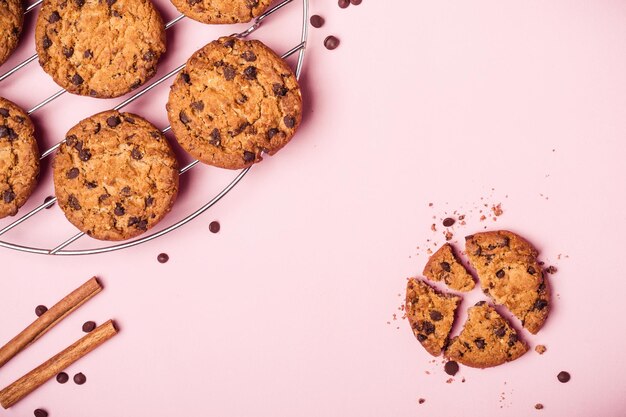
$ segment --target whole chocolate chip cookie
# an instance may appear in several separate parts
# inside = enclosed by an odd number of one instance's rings
[[[470,367],[484,368],[496,366],[516,359],[525,353],[528,349],[527,345],[519,339],[516,332],[504,318],[492,307],[483,301],[468,309],[468,318],[459,336],[453,338],[450,342],[444,353],[447,358]]]
[[[261,42],[254,40],[242,40],[231,37],[224,37],[207,45],[192,55],[183,71],[178,75],[171,88],[167,109],[172,129],[180,145],[195,158],[207,164],[230,169],[244,168],[262,160],[262,153],[273,155],[288,143],[300,125],[302,112],[302,98],[295,75],[285,62]]]
[[[148,121],[134,114],[106,111],[87,118],[70,129],[54,160],[54,183],[59,205],[70,222],[88,235],[100,240],[122,240],[134,237],[148,230],[161,220],[170,210],[177,196],[179,175],[176,158],[164,135]]]
[[[22,0],[0,0],[0,65],[4,63],[15,49],[16,48],[22,31],[24,10]]]
[[[150,0],[44,0],[37,20],[35,36],[39,61],[44,70],[61,86],[70,92],[76,94],[101,98],[118,97],[143,84],[155,74],[159,58],[165,51],[165,28],[162,19]]]
[[[423,281],[411,278],[407,284],[405,307],[406,315],[414,334],[418,340],[429,353],[434,356],[439,356],[446,345],[455,317],[455,312],[461,300],[459,296],[439,292]]]
[[[171,0],[173,4],[179,11],[192,19],[205,23],[214,24],[221,24],[244,23],[250,21],[264,12],[271,4],[271,0]]]
[[[423,274],[428,278],[435,281],[444,281],[448,287],[458,291],[466,292],[472,290],[475,285],[473,278],[466,269],[464,265],[460,262],[454,253],[451,245],[446,243],[430,257],[424,269]]]
[[[470,259],[471,265],[476,269],[483,291],[492,298],[498,304],[506,306],[513,314],[521,320],[524,327],[534,334],[538,332],[547,318],[550,308],[550,289],[546,278],[537,260],[537,252],[531,244],[521,237],[511,232],[502,230],[479,233],[466,237],[466,251]]]
[[[39,172],[39,155],[37,143],[34,136],[34,127],[28,115],[16,105],[10,101],[0,97],[0,218],[15,215],[20,207],[24,204],[35,188]]]

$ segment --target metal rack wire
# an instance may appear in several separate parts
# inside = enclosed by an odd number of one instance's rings
[[[86,234],[82,232],[77,233],[51,249],[33,247],[21,245],[0,240],[0,247],[11,249],[23,252],[50,255],[85,255],[103,253],[124,249],[158,238],[190,222],[214,205],[234,188],[249,171],[251,166],[238,172],[234,179],[206,203],[185,217],[165,228],[145,235],[137,239],[98,248],[70,250],[66,248]],[[301,75],[304,62],[308,30],[309,0],[302,0],[302,26],[300,43],[282,55],[283,60],[298,52],[298,57],[295,72],[297,79]],[[182,64],[115,106],[113,110],[120,110],[151,91],[156,87],[175,75],[184,68],[186,64]],[[21,225],[29,219],[55,204],[57,200],[55,196],[0,229],[0,236]],[[252,25],[245,30],[232,36],[243,38],[257,30],[266,19],[295,0],[283,0],[255,19]],[[0,76],[0,82],[11,76],[38,58],[37,54],[31,56]],[[32,114],[67,92],[61,89],[26,112]],[[40,159],[45,159],[56,151],[64,141],[61,141],[41,154]],[[180,169],[180,174],[183,175],[197,165],[199,161],[195,160]],[[181,14],[164,26],[168,29],[187,17]],[[41,4],[43,0],[38,0],[25,9],[25,15]],[[161,131],[167,133],[172,128],[168,126]]]

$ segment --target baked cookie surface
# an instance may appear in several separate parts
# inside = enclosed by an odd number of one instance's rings
[[[525,353],[528,349],[527,345],[519,339],[517,333],[503,317],[492,307],[483,301],[468,309],[468,318],[459,336],[453,338],[444,352],[445,357],[470,367],[483,368],[491,367],[515,360]]]
[[[37,19],[35,36],[40,65],[59,85],[74,94],[103,98],[118,97],[143,84],[155,74],[158,60],[165,51],[165,27],[160,15],[149,0],[44,0]]]
[[[36,186],[39,172],[39,155],[37,143],[34,134],[34,127],[28,115],[20,108],[9,100],[0,97],[0,218],[15,215],[20,207],[24,204]]]
[[[285,62],[261,42],[254,40],[242,40],[231,37],[226,37],[210,43],[192,55],[183,71],[178,75],[171,88],[167,105],[168,117],[177,140],[184,149],[203,163],[229,169],[239,169],[247,167],[262,160],[262,152],[273,155],[290,141],[300,124],[302,115],[302,98],[294,73]]]
[[[475,285],[473,278],[456,256],[451,245],[446,243],[430,257],[423,271],[423,275],[434,281],[444,281],[447,286],[454,290],[465,292],[472,290]]]
[[[260,15],[270,6],[272,0],[171,0],[174,6],[182,13],[194,20],[210,24],[222,24],[243,23],[248,22]]]
[[[70,222],[90,236],[102,240],[122,240],[134,237],[153,227],[169,212],[177,196],[179,175],[176,158],[164,135],[148,121],[134,114],[106,111],[87,118],[68,131],[65,141],[58,150],[54,160],[53,169],[55,190],[59,205]]]
[[[537,260],[537,252],[531,244],[521,237],[511,232],[502,230],[479,233],[466,237],[466,251],[472,266],[476,269],[483,291],[492,298],[497,304],[506,306],[508,310],[521,320],[524,327],[534,334],[541,328],[547,318],[550,308],[550,292],[547,280]]]
[[[407,284],[405,307],[406,315],[414,335],[426,350],[433,356],[439,356],[445,346],[455,318],[455,312],[461,300],[459,296],[439,292],[423,281],[411,278]]]
[[[0,65],[4,63],[16,48],[22,31],[23,23],[23,16],[24,10],[22,0],[0,0]]]

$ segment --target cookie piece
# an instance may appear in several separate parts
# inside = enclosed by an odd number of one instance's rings
[[[16,48],[22,31],[24,10],[22,0],[0,0],[0,65],[4,63]]]
[[[101,98],[110,98],[120,96],[143,84],[155,74],[159,58],[165,51],[165,28],[161,17],[150,0],[44,0],[43,4],[38,16],[35,34],[37,51],[40,65],[62,87],[71,93]]]
[[[423,274],[428,278],[434,281],[444,281],[447,286],[454,290],[465,292],[472,290],[475,285],[473,278],[454,254],[452,246],[446,243],[430,257],[424,269]]]
[[[550,292],[548,282],[537,260],[537,251],[523,238],[511,232],[503,230],[479,233],[466,237],[466,251],[470,259],[471,265],[476,269],[483,292],[491,297],[497,304],[506,306],[513,314],[521,320],[524,327],[534,334],[541,328],[547,318],[550,308]]]
[[[15,215],[20,207],[26,202],[36,185],[39,172],[39,155],[37,143],[34,136],[34,127],[28,115],[20,108],[9,100],[0,97],[0,218]]]
[[[527,351],[528,347],[523,341],[519,340],[517,333],[503,317],[492,307],[482,300],[468,310],[468,318],[459,336],[452,338],[443,355],[449,359],[471,367],[480,368],[492,367],[515,360]]]
[[[285,62],[261,42],[254,40],[242,40],[232,37],[224,37],[207,45],[192,55],[183,71],[178,75],[171,88],[167,109],[172,129],[180,145],[195,158],[207,164],[230,169],[244,168],[262,160],[261,152],[273,155],[290,140],[300,125],[302,110],[302,98],[295,75]]]
[[[134,114],[106,111],[85,119],[69,130],[65,141],[55,155],[53,170],[55,190],[59,205],[70,222],[88,235],[100,240],[122,240],[134,237],[148,230],[160,221],[170,210],[177,196],[179,176],[178,165],[174,154],[164,135],[148,121]]]
[[[407,283],[405,306],[406,316],[417,339],[432,356],[439,356],[447,342],[449,334],[453,324],[456,309],[462,299],[458,296],[439,292],[423,281],[412,278]]]
[[[222,24],[243,23],[248,22],[260,15],[270,6],[272,0],[171,0],[174,6],[182,13],[190,18],[203,23],[214,24]]]

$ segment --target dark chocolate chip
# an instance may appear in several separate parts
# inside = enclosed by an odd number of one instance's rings
[[[483,350],[485,349],[486,343],[484,339],[482,338],[476,338],[475,340],[474,338],[474,343],[478,349]]]
[[[73,195],[70,195],[68,198],[68,204],[70,207],[71,208],[76,211],[81,210],[82,207],[81,206],[78,199]]]
[[[451,218],[445,218],[443,221],[443,226],[446,227],[450,227],[455,224],[455,219]]]
[[[188,124],[191,120],[187,115],[184,110],[182,111],[180,111],[179,116],[180,121],[184,124]]]
[[[35,410],[34,411],[34,416],[37,417],[48,417],[48,412],[42,409],[37,409]]]
[[[82,77],[78,74],[74,74],[74,75],[71,79],[72,84],[77,85],[81,85],[84,81]]]
[[[499,278],[503,278],[505,275],[505,273],[503,269],[501,269],[496,272],[496,277]]]
[[[241,57],[245,60],[249,62],[253,62],[257,60],[257,58],[256,54],[252,51],[246,51],[241,54]]]
[[[138,147],[135,147],[131,152],[131,157],[136,160],[141,160],[143,157],[142,153],[140,152]]]
[[[350,0],[351,4],[354,5],[360,5],[362,2],[362,0]]]
[[[144,61],[149,62],[155,59],[156,55],[154,51],[150,50],[144,54],[142,58]]]
[[[275,128],[272,128],[267,131],[267,137],[270,141],[278,132],[279,134],[279,130]]]
[[[92,58],[93,56],[93,54],[91,50],[85,50],[83,54],[83,58]]]
[[[494,334],[499,338],[503,338],[506,334],[506,330],[505,326],[501,326],[494,330]]]
[[[38,305],[35,309],[35,314],[39,317],[43,315],[48,309],[46,306],[42,305]]]
[[[52,12],[48,19],[49,23],[55,23],[62,19],[58,11],[53,11],[55,12]]]
[[[56,377],[57,382],[61,384],[66,384],[64,383],[68,382],[69,378],[68,374],[64,372],[60,372]]]
[[[122,188],[120,192],[122,196],[127,197],[129,197],[131,194],[131,188],[128,186],[126,186]]]
[[[256,156],[256,154],[252,152],[246,151],[244,151],[243,154],[243,158],[245,162],[251,162],[255,160]]]
[[[131,117],[125,116],[124,117],[124,121],[125,121],[131,124],[135,124],[135,119]]]
[[[431,310],[430,313],[430,318],[434,321],[439,321],[443,319],[443,317],[442,313],[436,310]]]
[[[233,47],[235,43],[235,39],[233,38],[228,38],[225,42],[224,40],[223,46],[227,47],[228,48],[233,48]]]
[[[246,5],[249,9],[253,9],[259,6],[259,1],[257,0],[246,0]]]
[[[480,301],[476,303],[475,306],[481,306],[486,304],[486,301]]]
[[[190,77],[188,73],[182,72],[181,75],[181,79],[187,84],[191,84],[190,81]]]
[[[217,233],[220,231],[221,227],[220,223],[217,221],[212,221],[209,225],[209,229],[211,233]]]
[[[162,264],[168,262],[169,258],[168,254],[164,253],[160,253],[157,257],[157,261]]]
[[[79,151],[79,159],[80,157],[81,161],[86,162],[90,160],[92,155],[91,154],[89,150],[89,149],[84,148]]]
[[[533,266],[529,266],[527,269],[527,271],[530,275],[534,275],[536,272],[536,271]]]
[[[243,104],[247,102],[248,101],[248,97],[244,94],[240,94],[236,101],[239,104]]]
[[[83,6],[85,2],[85,0],[75,0],[75,3],[79,8]]]
[[[422,324],[422,331],[426,334],[428,335],[434,333],[435,329],[435,328],[434,324],[428,321],[423,321]]]
[[[119,203],[116,203],[116,206],[114,210],[114,214],[118,216],[122,216],[125,214],[125,210],[123,206]]]
[[[210,134],[211,138],[209,141],[209,143],[215,146],[219,146],[221,143],[221,135],[218,129],[216,128],[214,128]]]
[[[317,15],[313,15],[312,17],[311,15],[310,21],[311,25],[316,28],[320,28],[324,25],[325,21],[321,16]]]
[[[62,49],[62,52],[64,56],[68,59],[73,56],[74,52],[74,48],[72,47],[65,47],[65,45]]]
[[[340,44],[340,40],[336,37],[331,35],[327,37],[324,41],[324,45],[328,50],[332,50],[336,49],[339,45]]]
[[[454,376],[459,370],[459,366],[457,362],[453,361],[448,361],[444,366],[444,371],[449,375]]]
[[[204,110],[204,105],[203,101],[198,101],[191,103],[191,108],[197,111],[201,111]]]
[[[350,4],[350,0],[338,0],[338,6],[341,8],[347,8]]]
[[[273,86],[273,93],[277,96],[283,97],[284,96],[288,93],[289,89],[285,86],[281,84],[277,83],[274,83]]]
[[[544,408],[543,404],[539,403],[538,402],[535,406],[535,409],[540,410]]]
[[[548,305],[548,301],[543,299],[537,299],[533,307],[536,310],[541,310],[545,309]]]
[[[52,44],[52,42],[46,34],[43,38],[42,43],[42,45],[44,49],[48,49]]]
[[[117,0],[106,0],[107,5],[110,7],[114,4],[115,4]]]
[[[78,177],[79,173],[79,169],[75,167],[73,167],[66,172],[66,178],[70,179],[74,179]]]
[[[96,323],[93,321],[86,321],[82,326],[82,331],[86,333],[88,333],[92,331],[96,328]]]
[[[74,374],[73,380],[77,385],[81,385],[85,383],[87,379],[85,375],[83,373],[79,373],[75,375]]]
[[[96,188],[98,184],[94,181],[90,181],[92,182],[88,182],[87,181],[86,186],[88,189],[92,189]]]
[[[508,345],[510,347],[514,346],[518,341],[518,337],[517,334],[513,333],[512,332],[509,336]]]
[[[449,272],[451,271],[451,267],[449,263],[447,262],[441,262],[440,265],[443,270],[447,272]]]
[[[148,223],[146,219],[142,219],[135,225],[137,229],[144,230],[144,231],[148,229],[147,228]]]
[[[226,80],[229,81],[233,80],[235,77],[237,72],[235,68],[233,66],[229,65],[225,65],[223,70],[223,74]]]
[[[257,68],[253,66],[250,66],[246,68],[243,73],[244,73],[245,78],[249,80],[253,80],[257,78]]]
[[[4,125],[0,126],[0,139],[4,138],[9,136],[9,130],[11,129]]]
[[[417,337],[417,339],[421,342],[425,341],[427,338],[427,336],[423,334],[418,334]]]
[[[145,206],[148,207],[152,206],[154,202],[154,198],[150,196],[146,198],[145,199]]]
[[[283,120],[285,124],[286,127],[290,128],[294,128],[296,123],[296,121],[294,117],[290,116],[285,116]]]
[[[231,131],[231,136],[233,137],[237,136],[243,132],[249,125],[249,123],[248,122],[244,122],[240,124],[237,129],[235,129],[232,133]]]
[[[557,376],[557,379],[562,383],[566,383],[571,379],[571,375],[569,373],[565,371],[561,371]]]
[[[10,114],[8,109],[4,108],[0,108],[0,116],[7,118]]]
[[[117,116],[109,116],[111,117],[107,118],[107,124],[110,128],[114,128],[118,126],[121,122],[120,118]]]
[[[101,203],[108,199],[110,196],[110,194],[101,194],[98,199],[99,202]]]

